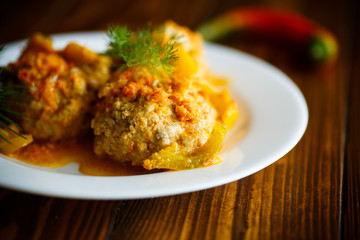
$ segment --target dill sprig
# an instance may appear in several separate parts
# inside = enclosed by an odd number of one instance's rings
[[[24,100],[25,95],[20,91],[20,89],[25,88],[27,88],[22,85],[10,85],[4,86],[1,81],[0,86],[0,127],[4,128],[25,139],[27,138],[10,127],[9,128],[9,124],[13,124],[18,130],[23,131],[21,127],[13,120],[7,115],[10,114],[22,117],[28,117],[28,116],[19,112],[12,110],[6,106],[9,102],[9,101],[16,102],[24,102],[25,98]],[[11,143],[7,138],[0,133],[0,138],[7,142],[7,143]]]
[[[22,93],[21,89],[27,89],[27,87],[23,85],[9,84],[5,83],[4,79],[6,72],[4,67],[0,65],[0,127],[6,129],[15,134],[27,140],[27,138],[10,127],[9,128],[9,124],[13,124],[18,130],[22,131],[22,128],[14,121],[7,115],[10,114],[23,117],[27,117],[27,115],[21,113],[10,109],[7,106],[10,101],[15,102],[24,102],[26,96]],[[11,143],[0,131],[0,139],[3,139],[6,143],[12,144]],[[0,55],[4,47],[0,45]]]
[[[177,49],[175,48],[176,40],[175,36],[171,37],[168,41],[164,42],[164,32],[162,28],[154,29],[150,26],[147,26],[141,29],[134,31],[129,30],[126,26],[122,27],[118,26],[109,26],[107,32],[109,39],[109,48],[105,54],[109,56],[122,59],[125,63],[125,66],[129,67],[142,65],[147,67],[151,70],[155,72],[162,70],[167,74],[171,74],[174,70],[173,64],[177,59],[176,53]]]
[[[1,55],[4,48],[4,46],[2,45],[0,45],[0,55]],[[0,66],[0,75],[3,71],[4,67],[2,66]]]

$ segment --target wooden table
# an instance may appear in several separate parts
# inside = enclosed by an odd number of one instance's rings
[[[279,7],[297,11],[331,30],[339,40],[341,53],[337,63],[332,68],[306,67],[293,61],[293,56],[286,50],[263,41],[238,37],[228,40],[227,44],[265,59],[286,73],[299,87],[305,96],[309,109],[309,123],[305,135],[295,148],[274,164],[248,177],[225,185],[202,191],[167,197],[137,200],[111,201],[74,200],[37,196],[0,188],[0,239],[360,239],[360,211],[359,207],[360,191],[360,127],[360,93],[360,27],[359,6],[357,2],[332,0],[324,1],[279,0],[257,1],[206,0],[188,1],[143,0],[101,1],[101,5],[95,0],[52,0],[46,1],[6,0],[1,3],[0,30],[0,44],[26,37],[36,31],[47,33],[103,29],[110,23],[127,24],[131,26],[140,26],[150,20],[156,23],[170,19],[194,28],[204,21],[228,9],[252,4]]]

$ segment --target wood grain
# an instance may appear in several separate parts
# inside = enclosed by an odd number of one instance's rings
[[[94,201],[72,200],[34,196],[29,194],[25,194],[2,189],[0,193],[0,197],[1,205],[0,210],[1,214],[0,229],[0,239],[75,239],[102,239],[106,238],[108,226],[112,220],[112,214],[115,210],[115,201]]]
[[[0,35],[0,44],[26,37],[36,31],[48,33],[85,30],[103,29],[110,23],[126,23],[132,26],[142,25],[149,21],[158,22],[171,19],[194,28],[204,21],[228,9],[252,4],[287,8],[298,12],[329,28],[339,39],[341,53],[339,61],[332,67],[309,67],[296,60],[285,46],[269,43],[261,39],[248,39],[242,36],[235,36],[222,43],[258,56],[280,68],[297,84],[305,96],[309,109],[309,123],[306,133],[296,147],[274,164],[251,176],[219,187],[181,195],[140,200],[118,201],[88,201],[41,197],[0,188],[0,239],[341,239],[359,239],[360,212],[359,205],[359,146],[360,142],[359,119],[359,67],[360,62],[358,5],[350,1],[323,0],[319,1],[283,0],[233,1],[207,0],[191,1],[139,0],[109,1],[81,0],[59,0],[45,1],[5,0],[2,7],[4,14],[0,16],[0,29],[4,34]]]
[[[360,48],[358,43],[354,48],[354,52],[351,73],[349,107],[349,116],[347,132],[347,141],[345,157],[344,186],[344,198],[343,202],[344,204],[343,229],[343,239],[360,239],[360,175],[359,171],[360,167],[360,130],[359,126],[360,118],[360,98],[359,94],[360,84],[359,80],[360,76]],[[360,8],[359,7],[354,10],[355,14],[354,23],[356,23],[354,34],[354,42],[359,43],[360,39],[360,17],[359,19]]]

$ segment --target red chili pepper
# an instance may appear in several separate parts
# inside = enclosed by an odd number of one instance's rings
[[[279,39],[287,41],[298,47],[302,48],[309,60],[316,62],[330,62],[336,59],[338,52],[338,44],[333,34],[323,27],[304,17],[291,11],[259,7],[249,7],[247,8],[240,8],[229,11],[222,15],[202,25],[198,30],[203,36],[205,40],[212,41],[221,39],[227,35],[234,32],[243,30],[260,36]]]

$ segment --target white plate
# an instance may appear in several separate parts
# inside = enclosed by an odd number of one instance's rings
[[[43,195],[71,198],[90,199],[131,199],[156,197],[183,193],[206,189],[238,180],[256,172],[275,162],[293,148],[301,138],[306,128],[308,120],[308,109],[303,95],[293,82],[284,74],[272,66],[256,58],[236,50],[213,44],[206,44],[207,57],[213,72],[228,77],[232,80],[231,91],[236,100],[240,96],[246,104],[250,114],[250,124],[246,136],[222,155],[222,163],[205,168],[183,171],[158,173],[145,175],[112,177],[98,177],[82,175],[78,171],[76,164],[71,164],[63,168],[49,169],[29,165],[8,157],[0,156],[0,186],[21,191]],[[61,48],[71,41],[75,41],[97,51],[105,50],[106,38],[103,33],[90,32],[53,35],[55,48]],[[8,44],[0,58],[0,65],[4,65],[11,61],[15,61],[24,45],[24,41]],[[229,134],[226,145],[234,144],[233,139],[240,127],[236,126]]]

